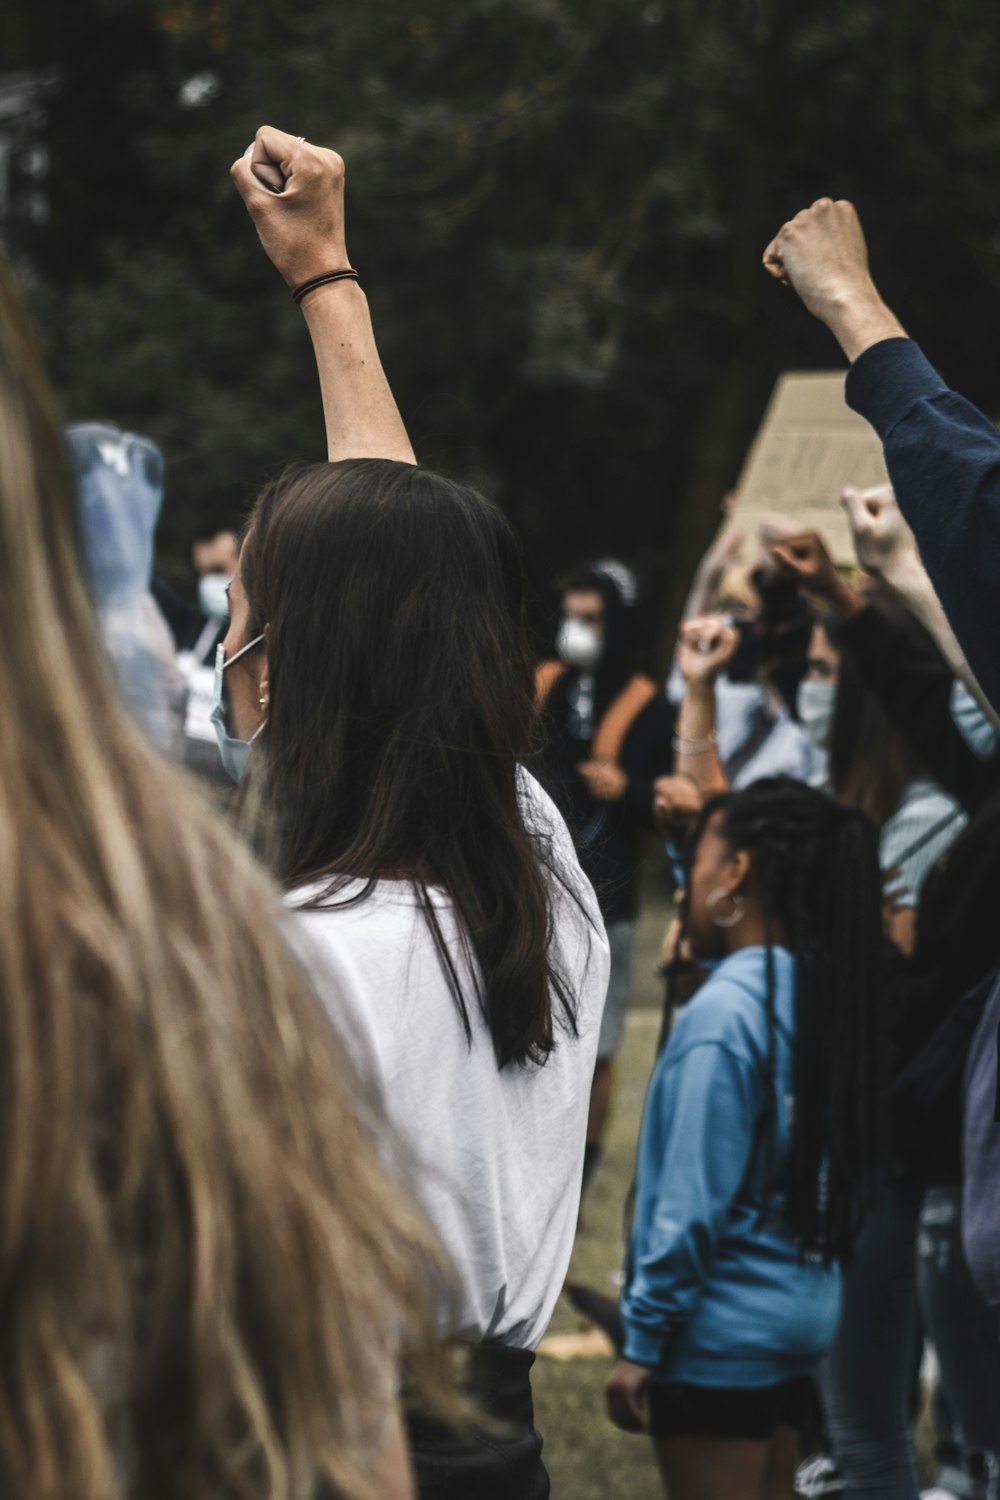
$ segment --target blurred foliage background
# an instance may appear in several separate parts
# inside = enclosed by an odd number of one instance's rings
[[[28,188],[12,169],[3,236],[39,323],[68,418],[102,417],[155,437],[168,457],[168,496],[160,535],[161,566],[182,581],[193,535],[237,519],[259,485],[286,461],[321,455],[322,425],[305,327],[258,246],[226,170],[264,120],[338,148],[348,161],[349,248],[372,304],[384,360],[423,462],[475,482],[502,503],[521,533],[536,587],[579,555],[617,552],[642,566],[660,622],[669,625],[781,369],[835,368],[839,355],[826,332],[760,270],[761,250],[783,220],[822,193],[854,198],[864,216],[877,277],[890,301],[948,379],[990,411],[1000,411],[999,29],[992,0],[462,0],[285,0],[19,0],[0,15],[0,69],[42,78],[45,212],[21,212]]]

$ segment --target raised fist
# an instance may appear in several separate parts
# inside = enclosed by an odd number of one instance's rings
[[[856,608],[857,598],[855,592],[839,574],[821,536],[816,531],[805,531],[771,544],[771,553],[783,572],[791,576],[809,603],[820,610],[829,609],[846,614]]]
[[[344,230],[344,162],[335,152],[311,144],[266,125],[258,130],[249,151],[232,165],[231,175],[253,220],[266,253],[292,289],[315,276],[349,267]]]
[[[842,302],[863,293],[875,294],[869,272],[867,248],[857,211],[849,201],[822,198],[787,222],[764,252],[764,266],[773,276],[792,285],[811,312],[826,321]]]
[[[739,643],[739,632],[718,615],[709,615],[684,622],[681,626],[677,665],[688,683],[713,683],[734,656]]]
[[[841,495],[841,503],[847,512],[860,565],[870,573],[892,584],[907,572],[922,568],[915,538],[898,505],[892,486],[888,483],[861,491],[852,487],[845,488]]]

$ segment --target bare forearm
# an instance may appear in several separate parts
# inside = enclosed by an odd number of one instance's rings
[[[891,338],[907,337],[905,330],[899,321],[882,300],[873,283],[835,299],[820,315],[836,338],[849,362],[853,363],[865,350],[875,344]]]
[[[990,703],[971,670],[926,571],[919,564],[916,568],[904,570],[886,579],[897,596],[932,636],[954,675],[963,682],[993,725],[1000,728],[1000,716]]]
[[[681,619],[693,619],[710,612],[716,602],[714,597],[718,584],[718,574],[698,569],[684,607]]]
[[[728,789],[728,781],[718,755],[716,739],[715,683],[689,683],[677,719],[675,746],[675,772],[690,779],[703,795],[709,796]]]
[[[366,296],[356,281],[343,281],[316,290],[304,299],[302,308],[313,343],[322,394],[329,460],[371,457],[416,463],[414,452],[382,367],[376,344]]]

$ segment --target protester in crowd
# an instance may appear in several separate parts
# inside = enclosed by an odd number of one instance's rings
[[[522,764],[535,734],[533,672],[524,624],[521,559],[502,513],[470,489],[418,468],[380,365],[364,295],[348,266],[343,223],[343,164],[336,155],[265,127],[232,173],[272,261],[299,294],[318,357],[331,463],[289,473],[262,496],[251,515],[230,593],[232,619],[220,658],[219,742],[233,771],[250,766],[242,816],[301,913],[300,920],[370,1031],[389,1111],[414,1152],[416,1187],[458,1270],[459,1307],[440,1309],[440,1328],[472,1351],[472,1389],[502,1427],[462,1439],[414,1418],[409,1425],[421,1494],[440,1496],[548,1494],[532,1412],[530,1368],[568,1266],[578,1211],[588,1096],[608,975],[608,950],[597,906],[560,816]],[[265,189],[255,172],[278,169],[281,193]]]
[[[204,780],[216,786],[229,785],[220,767],[213,723],[214,665],[217,649],[225,635],[229,619],[228,589],[235,567],[237,551],[235,532],[223,528],[195,541],[191,556],[198,578],[198,604],[191,603],[161,578],[153,578],[153,593],[168,622],[174,639],[178,664],[187,685],[188,697],[184,728],[184,763]]]
[[[847,1278],[844,1316],[826,1384],[832,1436],[851,1494],[917,1495],[910,1394],[917,1336],[917,1291],[925,1333],[938,1351],[943,1389],[962,1453],[968,1494],[985,1494],[989,1460],[1000,1447],[1000,1348],[989,1334],[986,1312],[963,1263],[959,1245],[959,1118],[957,1080],[970,1032],[961,1017],[1000,962],[1000,937],[991,918],[992,894],[1000,877],[1000,843],[988,793],[1000,791],[1000,772],[990,725],[971,699],[956,700],[951,668],[912,623],[861,595],[839,576],[818,535],[808,532],[779,544],[776,555],[826,614],[843,649],[841,679],[848,665],[911,745],[974,815],[956,824],[953,799],[939,819],[932,801],[903,854],[886,848],[887,824],[883,832],[882,867],[902,866],[910,897],[920,900],[908,942],[893,932],[897,945],[914,961],[892,963],[886,984],[894,1014],[893,1176],[861,1239]],[[909,822],[917,806],[913,800],[904,810]],[[935,848],[948,859],[930,861]],[[869,771],[861,784],[876,784]]]
[[[752,582],[752,570],[739,562],[748,540],[743,530],[727,530],[714,541],[697,566],[682,614],[684,620],[714,613],[726,613],[732,606],[748,619],[757,616],[761,602]],[[726,496],[721,508],[723,515],[730,515],[737,498],[734,493]]]
[[[1,1290],[6,1311],[0,1384],[0,1494],[50,1500],[127,1496],[288,1500],[321,1493],[402,1500],[413,1492],[397,1405],[400,1359],[427,1396],[448,1397],[431,1331],[439,1255],[430,1232],[387,1165],[390,1142],[275,920],[277,894],[190,787],[150,748],[122,707],[103,655],[76,550],[76,518],[54,401],[7,275],[0,267],[0,613],[3,617],[0,835],[6,860],[0,938]],[[329,983],[325,1001],[343,1019]]]
[[[186,599],[161,578],[154,579],[153,589],[173,634],[179,655],[190,655],[196,664],[212,667],[218,642],[222,639],[229,616],[228,587],[234,573],[238,551],[236,533],[226,528],[197,539],[192,547],[192,561],[198,580],[197,605]]]
[[[582,867],[595,888],[611,948],[611,971],[592,1084],[584,1163],[584,1187],[597,1168],[611,1098],[614,1060],[620,1048],[633,981],[635,938],[640,898],[640,866],[644,834],[654,828],[654,781],[672,767],[673,710],[653,680],[638,671],[634,619],[639,591],[633,573],[616,559],[579,569],[561,581],[561,622],[557,638],[558,659],[543,662],[536,675],[537,700],[542,711],[543,753],[539,775],[566,816]]]
[[[929,776],[906,736],[895,728],[876,694],[867,688],[854,654],[846,645],[837,615],[823,614],[814,626],[807,675],[799,689],[799,714],[803,725],[829,757],[828,789],[839,799],[867,813],[879,835],[880,863],[887,878],[885,912],[887,934],[904,953],[912,953],[915,942],[916,911],[925,878],[964,828],[967,820],[957,800],[941,789]],[[897,628],[905,640],[907,655],[950,678],[945,663],[922,628],[906,615],[899,615]]]
[[[152,744],[171,759],[182,760],[187,699],[186,681],[175,660],[169,630],[151,590],[153,538],[162,500],[163,460],[159,449],[149,439],[125,432],[108,423],[76,423],[65,429],[74,475],[83,552],[90,590],[97,612],[103,644],[112,663],[122,698]]]
[[[866,243],[856,211],[848,201],[823,198],[785,224],[764,252],[764,265],[771,274],[793,286],[809,310],[830,328],[851,365],[845,390],[849,404],[872,423],[883,442],[890,477],[937,594],[974,675],[993,706],[1000,706],[1000,665],[994,647],[997,595],[995,584],[1000,556],[1000,435],[994,423],[945,385],[880,296],[870,274]]]
[[[798,1452],[797,1432],[810,1407],[811,1375],[836,1334],[840,1295],[839,1261],[850,1251],[880,1147],[881,1036],[879,879],[874,834],[864,815],[786,777],[721,795],[706,804],[693,839],[684,928],[695,957],[719,966],[681,1011],[653,1074],[640,1142],[635,1215],[623,1297],[625,1352],[608,1385],[609,1412],[620,1427],[651,1434],[666,1492],[675,1500],[714,1495],[770,1496],[791,1493]]]
[[[718,752],[727,785],[739,788],[765,776],[789,775],[812,784],[821,784],[827,772],[826,755],[811,741],[797,720],[797,688],[805,673],[811,622],[794,589],[779,575],[765,546],[758,561],[748,567],[736,563],[737,550],[745,544],[744,534],[730,531],[717,541],[702,560],[684,610],[684,622],[719,613],[738,634],[727,668],[714,680],[713,701]],[[668,697],[679,706],[687,689],[676,663],[668,683]],[[769,527],[764,541],[782,533],[780,528]]]
[[[921,559],[914,534],[903,517],[890,484],[882,484],[862,491],[850,486],[843,490],[841,500],[849,519],[859,564],[873,578],[878,580],[924,627],[932,637],[958,682],[976,702],[995,730],[1000,728],[1000,717],[992,707],[968,664],[945,614]]]

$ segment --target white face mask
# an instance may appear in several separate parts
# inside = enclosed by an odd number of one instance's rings
[[[227,590],[232,578],[224,573],[214,572],[203,574],[199,580],[198,591],[199,603],[203,613],[211,618],[221,621],[228,619],[230,612]]]
[[[603,639],[593,626],[570,615],[563,619],[558,632],[556,645],[559,656],[566,665],[585,671],[593,670],[599,662],[603,653]]]
[[[963,683],[956,681],[953,685],[950,703],[951,717],[969,748],[982,760],[991,760],[998,752],[998,732]]]
[[[830,746],[837,692],[837,682],[804,679],[799,686],[797,694],[797,714],[803,730],[818,748],[828,750]]]
[[[261,633],[249,642],[227,660],[223,641],[218,644],[216,655],[213,694],[213,705],[210,717],[216,736],[223,767],[232,780],[238,784],[246,773],[253,744],[265,727],[267,720],[263,720],[249,740],[243,740],[228,733],[224,686],[224,673],[234,663],[266,639]]]

